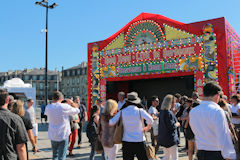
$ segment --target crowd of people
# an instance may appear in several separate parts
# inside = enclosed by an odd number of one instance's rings
[[[136,92],[128,93],[126,96],[124,92],[118,92],[118,102],[109,98],[105,103],[99,98],[91,108],[88,123],[86,129],[86,133],[91,147],[90,160],[94,159],[96,154],[102,154],[102,159],[111,160],[115,160],[119,150],[122,149],[122,155],[124,160],[133,160],[135,156],[140,160],[158,159],[158,150],[163,150],[164,155],[163,160],[178,160],[179,155],[180,135],[183,133],[185,141],[185,150],[189,160],[197,159],[200,160],[210,160],[239,159],[240,111],[240,95],[235,95],[228,101],[227,96],[223,95],[221,87],[217,84],[213,82],[208,82],[203,89],[203,97],[199,97],[196,91],[189,97],[177,93],[173,95],[169,94],[162,98],[154,95],[148,102],[145,97],[141,100]],[[23,160],[28,159],[27,144],[28,138],[32,145],[32,151],[37,152],[38,127],[32,99],[27,100],[27,108],[25,110],[23,101],[13,99],[6,90],[0,89],[0,124],[1,128],[0,141],[0,159],[18,159]],[[52,152],[52,159],[56,159],[62,160],[66,159],[67,151],[70,157],[74,156],[73,148],[77,140],[77,147],[81,147],[82,139],[82,132],[84,123],[87,119],[87,114],[85,106],[80,103],[80,97],[76,96],[73,100],[69,99],[63,99],[62,93],[58,91],[54,93],[51,103],[44,107],[44,112],[40,116],[48,119],[48,136],[51,142]],[[150,146],[148,142],[147,132],[150,132],[151,138]],[[118,145],[122,143],[122,148]]]
[[[146,144],[147,138],[145,133],[149,131],[151,135],[151,143],[155,150],[155,157],[152,159],[158,159],[157,156],[159,149],[163,149],[164,155],[163,160],[177,160],[179,151],[180,139],[182,132],[185,140],[185,147],[183,151],[187,151],[188,159],[191,160],[195,159],[202,160],[212,160],[239,159],[239,144],[238,140],[240,128],[240,95],[233,95],[229,102],[224,94],[223,96],[221,87],[217,84],[213,82],[209,82],[204,87],[203,97],[200,98],[197,92],[193,92],[192,97],[182,96],[177,93],[173,95],[169,94],[164,97],[159,105],[160,100],[158,96],[152,96],[151,101],[151,106],[148,107],[147,99],[140,100],[136,92],[128,93],[125,99],[125,92],[119,92],[118,97],[119,102],[110,99],[106,101],[105,105],[101,105],[102,101],[98,100],[97,105],[93,106],[92,110],[91,119],[95,126],[92,130],[93,133],[88,135],[92,148],[91,156],[95,154],[99,147],[99,140],[103,147],[101,153],[103,159],[115,160],[119,148],[118,143],[114,142],[116,126],[121,120],[123,126],[122,143],[122,152],[124,160],[133,160],[135,155],[140,160],[145,160],[149,159],[149,155]],[[94,160],[94,155],[89,158]],[[97,111],[102,109],[103,112]]]
[[[13,96],[8,94],[7,90],[0,89],[0,125],[1,129],[0,142],[0,159],[7,160],[15,160],[13,159],[25,160],[29,159],[27,143],[29,139],[32,145],[32,151],[35,153],[40,151],[37,149],[38,131],[38,125],[35,110],[33,106],[33,99],[28,99],[26,103],[26,107],[24,106],[24,102],[20,100],[14,100]],[[57,159],[61,160],[66,158],[67,150],[69,150],[69,156],[73,156],[72,150],[78,135],[78,147],[80,147],[82,142],[82,132],[83,124],[87,115],[85,106],[80,103],[80,97],[76,96],[74,99],[74,102],[70,99],[63,100],[63,95],[59,92],[54,92],[52,103],[44,107],[44,113],[45,114],[41,113],[41,118],[49,119],[48,137],[51,141],[53,155],[53,159]]]

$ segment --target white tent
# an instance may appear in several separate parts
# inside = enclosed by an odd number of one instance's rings
[[[0,87],[0,88],[4,88],[8,90],[9,93],[12,93],[18,96],[22,96],[26,98],[27,99],[31,99],[29,98],[33,99],[34,103],[34,107],[35,106],[36,98],[36,89],[31,87],[33,86],[32,85],[28,83],[24,83],[21,79],[17,78],[13,78],[13,79],[5,81],[3,86]]]

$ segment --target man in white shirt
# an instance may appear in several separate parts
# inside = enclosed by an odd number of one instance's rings
[[[204,87],[204,100],[200,104],[200,105],[190,111],[190,125],[193,132],[194,133],[197,146],[198,153],[197,154],[198,160],[217,160],[232,159],[236,159],[236,155],[230,134],[230,132],[224,111],[220,107],[217,103],[218,103],[222,91],[221,87],[214,82],[208,82]]]
[[[80,111],[77,104],[73,103],[71,99],[67,99],[67,104],[65,103],[61,103],[63,99],[63,96],[61,92],[58,91],[53,94],[53,103],[46,106],[45,113],[48,116],[49,120],[48,136],[51,141],[53,154],[53,160],[65,160],[66,158],[66,154],[68,147],[68,139],[71,132],[70,128],[70,124],[69,117],[71,115],[78,114]],[[69,106],[72,105],[73,107]]]
[[[118,112],[126,102],[125,101],[125,93],[123,92],[119,92],[118,95],[118,101],[119,99],[118,104]]]
[[[154,121],[154,122],[150,131],[151,133],[152,146],[156,146],[157,144],[157,140],[158,136],[155,134],[153,134],[157,131],[155,130],[158,130],[158,115],[159,113],[157,109],[156,108],[159,104],[159,100],[157,96],[153,96],[152,99],[152,105],[149,109],[148,112],[152,117]],[[158,134],[158,131],[157,132]]]
[[[35,110],[33,106],[34,102],[33,103],[33,99],[28,99],[27,102],[27,108],[26,113],[25,113],[27,118],[29,118],[32,124],[33,128],[32,130],[35,142],[36,146],[37,145],[38,135],[38,124],[36,118]]]

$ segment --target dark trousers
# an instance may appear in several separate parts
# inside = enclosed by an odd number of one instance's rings
[[[82,130],[83,126],[81,121],[80,123],[78,123],[80,128],[78,130],[78,145],[82,144]]]
[[[136,155],[137,159],[140,160],[148,160],[145,147],[145,143],[143,142],[123,142],[125,141],[122,142],[123,148],[123,160],[134,160],[134,156]]]
[[[224,160],[224,158],[222,156],[220,151],[210,151],[198,150],[197,154],[198,160]]]

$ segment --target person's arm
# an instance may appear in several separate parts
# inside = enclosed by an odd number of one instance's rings
[[[64,113],[68,115],[72,115],[77,114],[80,112],[79,107],[78,109],[74,103],[70,105],[73,105],[71,106],[68,104],[62,104],[64,105],[63,109],[64,107]]]
[[[35,123],[37,123],[37,120],[35,115],[34,118]]]
[[[25,143],[21,143],[23,144],[17,144],[16,147],[19,160],[27,160],[27,155],[26,150]]]
[[[143,128],[143,132],[148,132],[151,128],[151,124],[148,124],[147,126]]]
[[[187,128],[189,124],[189,116],[187,116],[186,122],[184,128]]]
[[[153,122],[153,118],[145,111],[146,110],[140,109],[140,113],[142,118],[146,120],[147,125],[145,128],[143,125],[143,132],[146,132],[150,129]]]
[[[32,145],[33,149],[32,149],[34,152],[35,154],[37,151],[35,140],[33,134],[32,129],[30,129],[28,131],[27,130],[28,136]]]
[[[223,157],[223,158],[228,159],[236,159],[236,154],[232,141],[230,134],[228,125],[227,120],[225,114],[223,110],[220,110],[216,112],[214,116],[213,114],[214,121],[213,122],[213,127],[215,130],[216,136],[218,143],[219,148],[220,146],[221,153]]]
[[[94,118],[94,122],[99,126],[99,116],[97,114]]]
[[[189,115],[188,113],[185,117],[181,118],[180,119],[180,120],[184,121],[189,119]]]
[[[89,119],[86,118],[88,118],[86,110],[84,113],[84,117],[82,121],[83,121],[83,123]]]
[[[87,110],[84,104],[83,106],[84,114],[84,118],[82,119],[82,123],[85,123],[83,122],[87,121],[88,116],[87,115]]]
[[[114,126],[118,121],[120,117],[120,114],[123,112],[121,111],[117,113],[113,118],[109,120],[109,126]]]

